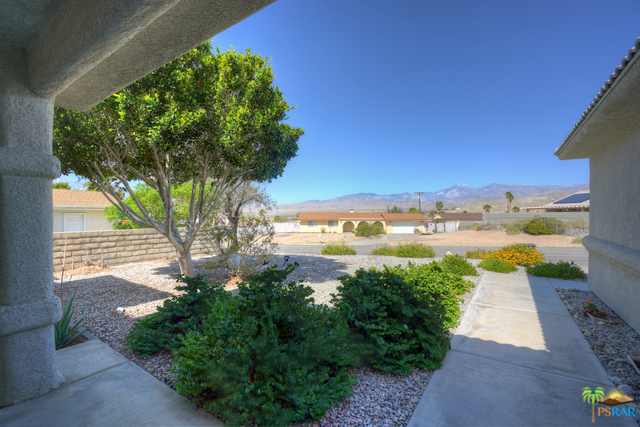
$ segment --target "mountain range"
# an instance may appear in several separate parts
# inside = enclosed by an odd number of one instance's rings
[[[506,205],[505,193],[510,192],[515,196],[514,205],[527,206],[537,206],[548,203],[549,199],[562,197],[589,188],[589,184],[575,184],[571,186],[549,185],[507,185],[494,183],[479,188],[475,188],[462,184],[458,184],[433,192],[426,192],[421,195],[421,206],[424,211],[434,209],[436,201],[442,201],[446,209],[467,210],[471,212],[480,212],[484,203],[488,203],[502,210],[502,204]],[[396,205],[405,209],[412,207],[418,207],[418,194],[406,193],[383,195],[372,193],[360,193],[347,195],[327,200],[309,200],[298,203],[277,205],[277,215],[285,215],[308,211],[347,211],[351,209],[358,211],[385,211],[388,205]]]

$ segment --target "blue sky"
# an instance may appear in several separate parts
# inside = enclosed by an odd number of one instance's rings
[[[267,190],[279,204],[315,199],[324,200],[352,193],[369,192],[381,194],[436,190],[459,183],[477,187],[489,184],[550,184],[567,185],[590,182],[588,160],[559,161],[552,152],[560,144],[640,34],[631,17],[640,15],[639,0],[577,1],[434,1],[322,0],[280,0],[213,38],[213,43],[221,49],[246,50],[272,58],[275,82],[295,109],[289,113],[289,124],[306,129],[299,142],[298,156],[289,163],[282,177],[267,185]]]

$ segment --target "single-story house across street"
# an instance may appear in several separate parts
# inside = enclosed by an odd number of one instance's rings
[[[425,222],[431,219],[425,215],[414,213],[406,214],[379,212],[303,212],[299,214],[300,228],[300,232],[315,232],[320,233],[324,229],[325,232],[345,233],[354,231],[360,223],[365,222],[372,224],[379,223],[382,227],[386,234],[413,234],[415,229],[419,229],[421,233],[426,231],[425,226]]]
[[[88,191],[57,189],[52,189],[53,201],[53,232],[97,231],[112,230],[112,224],[106,220],[106,216],[104,212],[105,207],[112,206],[111,202],[100,191]]]
[[[640,236],[640,228],[637,223],[640,205],[640,124],[640,38],[636,38],[634,46],[613,73],[555,153],[562,160],[590,158],[590,196],[594,204],[590,208],[590,235],[583,238],[583,244],[589,252],[589,288],[632,327],[640,333]]]
[[[520,208],[521,211],[532,212],[589,212],[590,202],[590,190],[583,190],[541,206],[535,207],[524,207]]]

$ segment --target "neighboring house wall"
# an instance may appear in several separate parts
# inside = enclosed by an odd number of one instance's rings
[[[506,222],[511,222],[518,219],[527,218],[533,218],[536,216],[546,218],[555,218],[564,221],[575,220],[584,221],[588,227],[590,212],[520,212],[518,213],[482,213],[482,220],[485,224],[488,222],[493,225],[497,225]]]
[[[583,244],[589,251],[589,286],[600,298],[632,327],[640,333],[640,230],[638,220],[638,212],[640,208],[640,175],[637,168],[640,163],[640,122],[636,121],[635,126],[619,135],[617,139],[602,146],[590,155],[591,204],[591,234],[583,240]]]
[[[106,220],[106,217],[103,209],[97,210],[84,210],[80,209],[76,210],[56,210],[54,207],[53,216],[53,232],[62,232],[66,231],[64,228],[64,213],[80,213],[85,215],[85,221],[86,227],[84,231],[106,231],[112,229],[112,224]]]
[[[176,255],[175,249],[169,242],[167,238],[153,229],[135,229],[133,230],[119,230],[84,232],[53,233],[53,265],[55,270],[61,270],[63,258],[67,269],[85,264],[90,258],[93,263],[97,263],[103,260],[106,265],[114,265],[135,262],[155,260],[163,258],[171,258]],[[203,243],[197,238],[191,249],[192,255],[201,255],[205,253]]]

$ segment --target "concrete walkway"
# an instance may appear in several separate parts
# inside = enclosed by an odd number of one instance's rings
[[[55,427],[88,426],[210,426],[221,427],[225,425],[216,418],[200,409],[196,410],[173,390],[99,340],[93,340],[55,352],[59,371],[67,380],[60,388],[41,396],[0,410],[0,426],[39,426]]]
[[[452,340],[452,349],[446,357],[442,368],[434,373],[409,423],[409,427],[436,426],[581,426],[596,425],[637,426],[632,417],[597,416],[598,407],[607,405],[596,405],[595,425],[591,423],[592,407],[582,401],[582,389],[601,387],[607,392],[614,387],[595,355],[555,291],[554,287],[578,288],[586,283],[486,272]],[[618,410],[628,405],[617,405]]]

